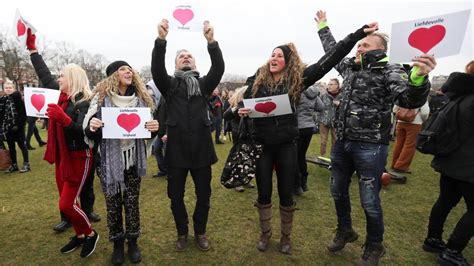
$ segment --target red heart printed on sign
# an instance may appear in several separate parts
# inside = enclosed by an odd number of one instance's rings
[[[423,53],[427,53],[434,47],[443,40],[444,36],[445,38],[446,31],[445,27],[441,25],[436,25],[429,28],[419,28],[415,30],[409,35],[408,40],[409,45],[423,52]]]
[[[117,117],[117,121],[118,125],[124,129],[129,133],[139,125],[141,120],[139,115],[135,114],[136,113],[128,114],[122,113]]]
[[[176,9],[173,13],[173,17],[180,22],[183,26],[187,23],[193,19],[194,15],[193,11],[190,9]]]
[[[24,35],[26,31],[26,27],[24,23],[23,23],[21,19],[20,18],[17,22],[17,33],[18,37]]]
[[[277,105],[273,102],[267,102],[265,103],[259,103],[255,105],[255,109],[256,111],[268,114],[272,112],[272,111],[276,109]]]
[[[44,106],[45,104],[45,96],[42,94],[32,94],[31,98],[31,103],[35,109],[36,109],[39,113]]]

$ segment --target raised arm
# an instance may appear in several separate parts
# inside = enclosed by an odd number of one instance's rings
[[[169,31],[169,27],[168,20],[164,19],[158,24],[158,37],[155,41],[155,44],[152,53],[151,70],[154,82],[160,91],[163,96],[167,97],[167,93],[171,86],[172,78],[167,73],[165,64],[166,44],[167,44],[166,37]]]
[[[219,83],[224,73],[225,65],[222,53],[219,47],[218,42],[214,40],[214,28],[210,25],[208,21],[204,22],[203,32],[208,44],[208,51],[210,55],[211,63],[211,67],[206,76],[200,79],[201,91],[203,95],[209,96]]]
[[[303,75],[304,79],[305,88],[310,86],[320,79],[343,59],[352,49],[357,42],[368,34],[372,33],[378,29],[378,23],[371,23],[364,26],[353,33],[350,34],[342,40],[328,50],[324,56],[316,63],[306,68]]]
[[[28,29],[27,34],[27,48],[30,53],[30,58],[36,73],[44,87],[52,89],[59,90],[59,85],[53,77],[49,69],[45,63],[42,57],[38,52],[36,46],[36,35],[31,33],[31,29]]]
[[[336,45],[336,41],[331,32],[328,26],[327,21],[326,12],[321,10],[316,12],[316,17],[314,18],[317,23],[318,30],[318,34],[322,44],[324,51],[327,52],[333,47]],[[344,71],[350,64],[350,59],[348,58],[343,58],[335,67],[335,68],[343,77],[344,75]]]

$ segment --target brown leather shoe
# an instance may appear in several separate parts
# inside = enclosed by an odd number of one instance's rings
[[[178,236],[175,247],[178,252],[184,251],[187,245],[187,241],[188,235],[180,235],[182,236]]]
[[[206,236],[205,234],[201,235],[195,235],[195,239],[199,249],[201,249],[203,251],[208,251],[210,249],[210,245],[209,241]]]

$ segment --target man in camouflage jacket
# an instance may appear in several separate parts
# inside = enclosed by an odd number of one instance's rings
[[[343,59],[335,68],[342,76],[344,80],[341,88],[340,103],[336,111],[335,123],[337,138],[331,154],[332,171],[331,176],[331,192],[335,203],[338,221],[335,238],[326,247],[333,252],[343,249],[346,243],[355,241],[358,237],[357,233],[352,229],[351,208],[349,193],[349,187],[354,170],[359,178],[359,187],[361,203],[366,215],[367,227],[367,234],[363,254],[357,265],[376,265],[386,250],[382,244],[384,231],[383,214],[379,194],[381,187],[381,176],[385,168],[389,143],[391,123],[390,118],[393,104],[406,108],[416,108],[422,106],[426,101],[429,90],[429,83],[427,75],[436,65],[435,59],[428,55],[423,55],[413,60],[413,68],[408,75],[401,64],[389,64],[386,54],[387,48],[387,37],[379,32],[366,37],[358,43],[356,57]],[[325,51],[329,50],[336,43],[327,25],[326,14],[322,11],[318,11],[315,19],[318,23],[319,35]]]

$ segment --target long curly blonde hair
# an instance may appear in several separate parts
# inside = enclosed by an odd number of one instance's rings
[[[286,64],[283,74],[279,81],[275,82],[272,75],[270,71],[269,62],[259,68],[255,81],[253,85],[252,92],[254,98],[258,90],[262,85],[267,87],[271,90],[275,89],[280,85],[288,86],[289,88],[288,95],[292,98],[293,102],[297,104],[299,101],[303,84],[303,73],[306,66],[302,61],[294,44],[289,42],[287,45],[291,51],[288,62],[285,62]]]
[[[94,92],[94,96],[98,94],[99,95],[98,104],[101,105],[105,97],[110,95],[110,91],[118,94],[118,90],[120,82],[118,76],[118,72],[116,71],[111,75],[98,83]],[[147,91],[145,85],[139,75],[135,70],[132,70],[133,75],[132,76],[132,84],[136,89],[136,93],[138,98],[144,101],[147,106],[153,110],[155,110],[155,108],[153,100]]]

